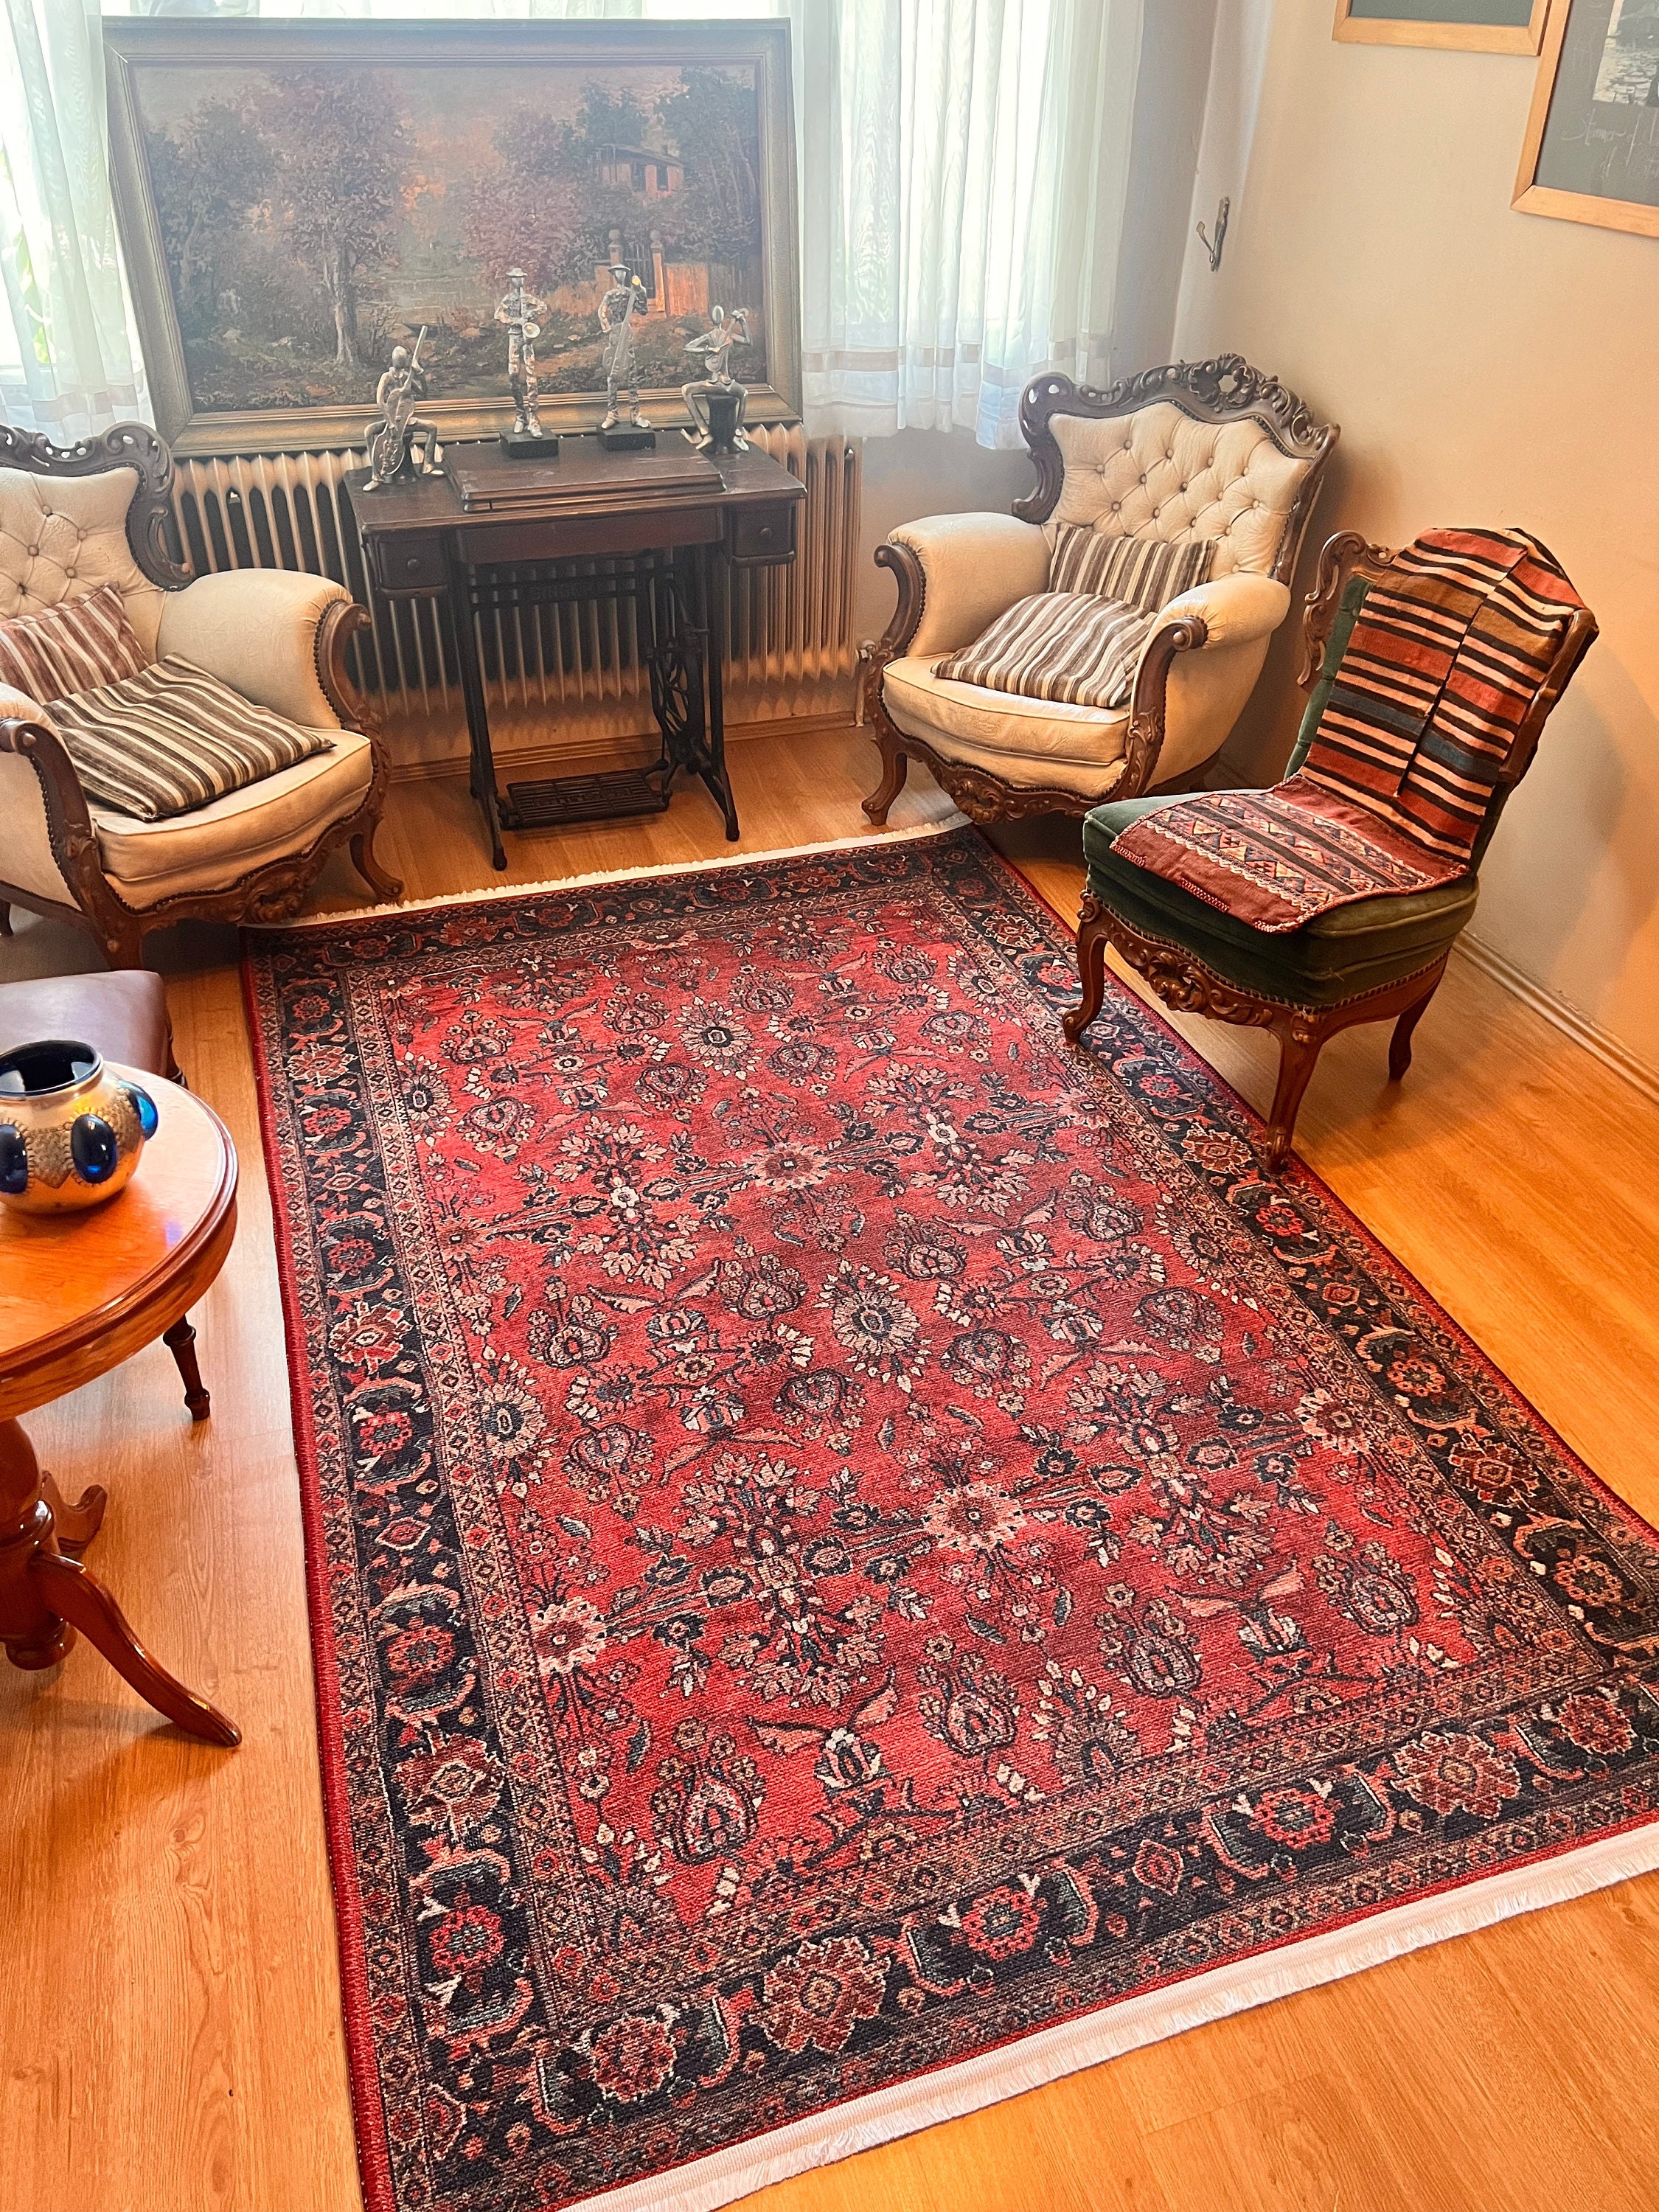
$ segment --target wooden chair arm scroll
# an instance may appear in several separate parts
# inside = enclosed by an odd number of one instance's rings
[[[926,599],[926,580],[921,560],[908,544],[889,541],[877,547],[873,556],[876,565],[893,572],[898,592],[895,611],[880,639],[865,641],[859,652],[864,672],[860,683],[860,714],[866,724],[878,720],[883,672],[890,662],[903,656],[920,624]]]

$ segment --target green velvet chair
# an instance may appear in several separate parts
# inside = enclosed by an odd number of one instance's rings
[[[1380,896],[1333,908],[1290,933],[1262,933],[1116,854],[1115,841],[1139,816],[1179,801],[1171,794],[1105,803],[1086,816],[1082,834],[1088,872],[1077,938],[1083,1000],[1064,1018],[1066,1035],[1077,1042],[1103,1003],[1105,948],[1109,942],[1170,1006],[1273,1032],[1280,1042],[1280,1068],[1268,1122],[1267,1161],[1278,1166],[1289,1148],[1297,1110],[1320,1051],[1328,1037],[1352,1024],[1393,1018],[1389,1079],[1401,1079],[1410,1063],[1412,1033],[1436,991],[1452,945],[1476,908],[1479,867],[1507,799],[1528,767],[1544,723],[1597,630],[1593,617],[1582,610],[1571,622],[1560,650],[1526,720],[1487,810],[1466,876],[1419,894]],[[1370,580],[1386,575],[1395,556],[1349,532],[1328,542],[1304,613],[1305,662],[1298,681],[1310,695],[1285,775],[1297,769],[1312,740]]]

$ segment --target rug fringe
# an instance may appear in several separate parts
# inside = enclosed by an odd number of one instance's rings
[[[459,905],[539,896],[609,884],[722,869],[939,836],[969,826],[969,817],[956,811],[940,821],[896,830],[878,830],[787,848],[718,854],[703,860],[674,861],[509,884],[491,885],[471,890],[301,915],[283,921],[243,923],[243,928],[250,936],[331,926],[351,926],[386,917],[404,915]]]
[[[1042,2087],[1072,2073],[1234,2014],[1346,1977],[1438,1942],[1659,1869],[1659,1821],[1400,1908],[1104,2008],[969,2060],[813,2116],[774,2135],[580,2201],[579,2212],[711,2212],[763,2187]]]

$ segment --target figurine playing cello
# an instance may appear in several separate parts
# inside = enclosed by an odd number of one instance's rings
[[[737,309],[728,317],[720,305],[711,308],[712,329],[686,342],[685,352],[703,357],[705,378],[682,386],[682,395],[695,426],[684,434],[700,453],[717,450],[748,451],[750,447],[742,428],[746,409],[746,389],[729,374],[729,359],[733,345],[750,343],[747,310]],[[729,413],[730,429],[725,426]]]
[[[412,355],[403,345],[393,347],[390,365],[379,380],[374,398],[381,416],[365,428],[369,473],[364,490],[376,491],[400,476],[422,476],[433,473],[437,433],[435,426],[416,415],[413,410],[426,395],[426,378],[418,359],[427,332],[422,325]]]
[[[641,410],[633,329],[634,315],[647,311],[648,298],[640,276],[625,264],[617,263],[609,267],[612,285],[601,297],[598,317],[606,340],[602,356],[607,386],[607,410],[600,426],[602,433],[614,430],[618,425],[623,396],[627,397],[629,424],[643,431],[651,427]]]
[[[526,292],[524,270],[516,267],[507,270],[508,289],[495,310],[495,320],[506,326],[508,337],[508,380],[516,410],[512,432],[505,434],[515,441],[528,438],[540,440],[544,435],[537,410],[538,380],[535,342],[542,328],[535,318],[545,312],[545,303]]]

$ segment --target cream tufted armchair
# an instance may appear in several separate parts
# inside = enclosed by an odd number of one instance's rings
[[[932,517],[898,529],[874,556],[897,579],[898,606],[886,634],[866,651],[863,708],[881,752],[884,776],[863,811],[879,824],[904,784],[910,757],[921,758],[963,811],[977,821],[1057,811],[1082,815],[1102,801],[1190,783],[1219,750],[1261,671],[1269,638],[1290,609],[1290,579],[1338,427],[1317,423],[1295,395],[1234,356],[1152,369],[1102,392],[1055,374],[1038,378],[1022,396],[1021,426],[1038,473],[1037,489],[1009,514],[971,514]],[[1110,710],[1030,699],[935,677],[935,663],[972,641],[1018,599],[1044,591],[1057,531],[1083,526],[1110,537],[1214,541],[1211,580],[1169,604],[1143,648],[1128,705]]]
[[[114,582],[143,649],[153,658],[178,653],[297,726],[334,732],[332,749],[191,811],[154,822],[127,816],[86,797],[43,703],[0,686],[0,928],[9,930],[9,905],[84,916],[115,967],[137,966],[146,931],[182,918],[278,920],[295,911],[329,851],[349,839],[356,870],[379,897],[397,898],[402,886],[377,864],[372,849],[386,784],[386,760],[343,670],[343,646],[369,617],[330,579],[280,570],[239,570],[191,580],[168,554],[163,533],[173,480],[171,454],[148,428],[127,423],[70,449],[0,425],[0,618],[31,614]]]

